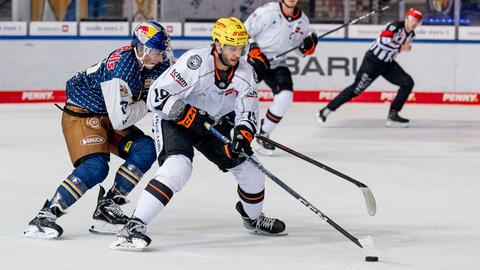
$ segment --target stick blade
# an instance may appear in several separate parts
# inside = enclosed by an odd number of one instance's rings
[[[374,216],[376,213],[377,208],[376,206],[376,202],[372,192],[371,191],[368,187],[361,187],[361,190],[364,196],[366,204],[368,214],[372,216]]]

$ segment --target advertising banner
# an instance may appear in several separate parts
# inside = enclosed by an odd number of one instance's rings
[[[464,40],[480,40],[480,27],[469,26],[459,27],[459,39]]]
[[[129,22],[80,22],[80,35],[83,36],[130,36]]]
[[[27,22],[0,22],[0,36],[23,36],[27,34]]]
[[[310,26],[313,32],[317,33],[318,37],[319,36],[331,30],[340,26],[339,24],[311,24]],[[344,28],[342,28],[332,33],[327,36],[324,37],[326,38],[343,38],[345,37],[345,33]]]
[[[77,36],[77,22],[30,22],[30,35],[35,36]]]
[[[0,44],[0,69],[13,71],[0,80],[0,94],[6,98],[13,96],[21,103],[33,100],[52,101],[51,89],[61,90],[65,88],[65,82],[78,72],[102,60],[112,51],[129,43],[127,40],[9,40]],[[480,43],[467,43],[417,42],[413,41],[411,52],[401,54],[395,59],[400,65],[413,79],[415,83],[409,102],[424,103],[469,104],[477,104],[480,91],[480,77],[477,72],[480,55]],[[364,55],[370,46],[371,41],[320,41],[315,54],[305,57],[292,53],[287,56],[287,64],[292,74],[296,101],[324,101],[332,99],[337,93],[352,84],[363,60]],[[358,98],[358,102],[390,102],[399,88],[380,77]],[[177,57],[192,47],[209,46],[210,40],[174,40],[172,44]],[[271,98],[271,91],[259,93],[264,100]],[[259,86],[259,90],[268,90],[263,81]],[[40,90],[48,92],[30,93],[29,90]],[[21,91],[15,94],[11,91]]]
[[[186,36],[199,37],[211,37],[212,29],[214,23],[213,22],[211,23],[185,23],[184,26],[184,35]]]

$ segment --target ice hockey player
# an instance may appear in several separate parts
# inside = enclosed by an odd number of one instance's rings
[[[107,177],[111,152],[125,160],[117,171],[112,188],[106,192],[101,185],[97,206],[93,215],[94,224],[89,231],[96,233],[114,233],[124,226],[128,219],[119,206],[127,202],[126,197],[156,160],[155,146],[152,138],[146,135],[134,124],[145,116],[148,110],[145,102],[150,84],[170,66],[171,49],[169,36],[161,25],[155,22],[142,23],[134,30],[132,43],[113,52],[101,62],[77,74],[66,83],[67,100],[62,114],[62,127],[70,158],[75,168],[71,174],[62,181],[51,199],[47,200],[38,214],[28,225],[24,233],[25,237],[40,238],[56,238],[62,235],[63,230],[55,221],[87,191],[103,181]]]
[[[301,45],[299,48],[299,54],[310,55],[314,53],[318,41],[315,33],[310,34],[309,19],[297,6],[298,0],[283,0],[280,2],[270,2],[256,9],[246,20],[245,25],[250,36],[250,50],[248,56],[248,61],[255,69],[260,80],[264,80],[267,85],[271,88],[274,96],[273,102],[266,112],[265,118],[261,120],[259,133],[264,136],[268,137],[284,116],[293,101],[293,85],[291,72],[286,65],[286,56],[276,57],[278,55],[294,47]],[[264,155],[271,155],[275,149],[274,146],[257,138],[257,144],[254,145],[255,150]]]
[[[264,175],[238,154],[242,152],[253,155],[250,144],[256,131],[258,109],[259,105],[256,89],[257,84],[254,70],[242,57],[247,51],[248,34],[242,22],[235,17],[217,19],[212,30],[212,46],[189,50],[179,58],[177,62],[156,80],[151,87],[148,95],[147,106],[154,114],[154,133],[160,167],[141,195],[134,214],[122,230],[117,235],[117,239],[109,246],[114,249],[141,250],[150,244],[151,240],[146,234],[146,227],[188,181],[192,172],[192,164],[195,148],[220,169],[225,172],[230,171],[238,183],[237,191],[240,199],[235,206],[246,228],[253,233],[275,235],[285,235],[285,224],[278,219],[266,217],[262,212],[264,196]],[[211,124],[228,138],[233,128],[233,137],[232,144],[226,145],[205,128],[204,122]]]
[[[399,116],[398,112],[402,109],[410,94],[414,85],[414,82],[410,75],[405,72],[395,60],[396,56],[401,52],[409,52],[411,49],[411,43],[415,35],[414,31],[417,26],[421,24],[423,16],[421,12],[411,7],[407,12],[404,21],[395,21],[388,24],[371,46],[365,55],[361,66],[356,75],[354,83],[345,89],[337,96],[325,107],[318,112],[316,116],[318,122],[325,122],[328,115],[353,98],[361,94],[378,76],[382,76],[388,81],[400,87],[396,96],[391,104],[386,123],[387,127],[409,127],[409,120]]]

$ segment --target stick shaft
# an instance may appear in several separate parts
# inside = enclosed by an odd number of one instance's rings
[[[248,162],[249,162],[257,168],[268,177],[283,189],[286,191],[301,203],[313,212],[323,220],[334,228],[354,243],[361,248],[364,248],[361,244],[358,239],[344,229],[324,214],[307,200],[274,175],[269,171],[261,164],[256,160],[249,156],[244,153],[241,153],[241,156],[245,157]],[[229,144],[231,143],[229,139],[214,128],[209,124],[205,123],[206,128],[219,139],[223,141],[224,143]]]
[[[326,36],[330,35],[330,34],[348,26],[351,25],[358,23],[360,21],[368,18],[389,8],[391,6],[403,0],[396,0],[391,2],[390,4],[371,11],[370,12],[359,17],[351,20],[350,21],[339,26],[333,29],[326,32],[318,37],[318,39],[324,38]],[[275,56],[275,58],[277,58],[287,54],[299,48],[300,48],[301,44],[299,45],[294,47]],[[270,61],[274,59],[269,59]]]

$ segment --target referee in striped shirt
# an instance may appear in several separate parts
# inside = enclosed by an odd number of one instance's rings
[[[409,127],[409,120],[399,116],[398,113],[402,108],[406,101],[414,85],[414,82],[410,75],[406,73],[394,59],[399,53],[403,51],[407,52],[411,50],[411,43],[415,35],[414,31],[417,26],[421,24],[423,16],[421,12],[413,8],[407,11],[406,16],[404,21],[396,21],[389,23],[374,42],[364,57],[361,67],[356,75],[354,83],[345,89],[337,96],[325,107],[316,114],[318,123],[325,122],[328,115],[343,104],[362,93],[378,76],[382,76],[391,83],[400,86],[399,90],[395,98],[391,104],[387,122],[387,127]]]

